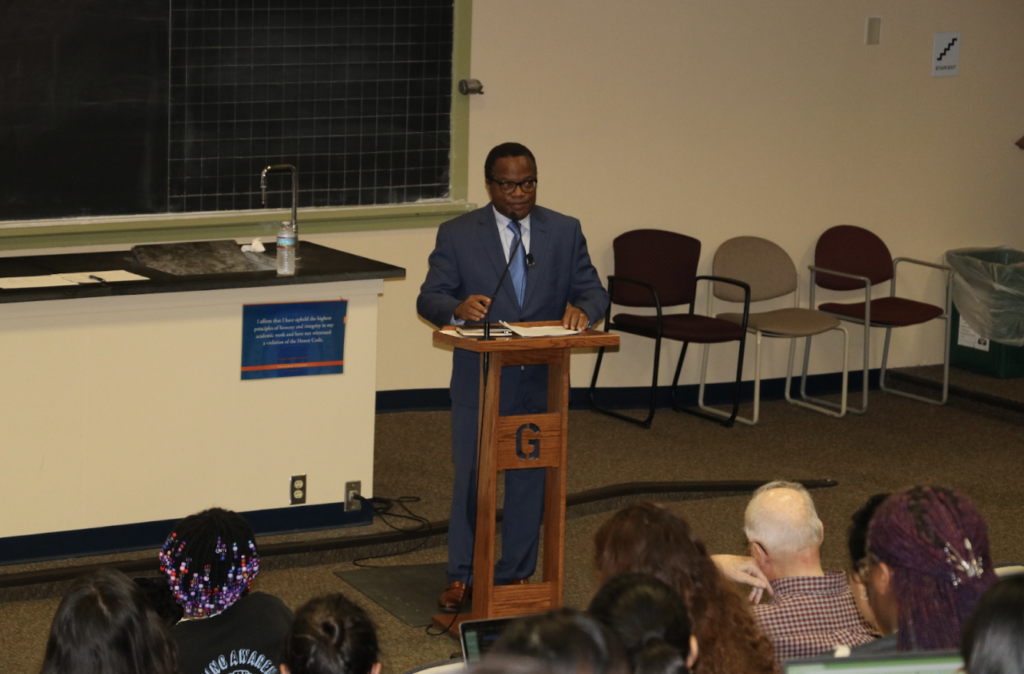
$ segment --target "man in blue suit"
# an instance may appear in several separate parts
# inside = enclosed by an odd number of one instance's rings
[[[485,183],[492,203],[440,225],[435,248],[429,259],[430,268],[417,301],[418,314],[437,326],[483,321],[523,322],[561,319],[565,328],[584,329],[602,317],[610,300],[590,260],[579,220],[536,206],[537,168],[532,152],[518,143],[505,143],[492,149],[485,162]],[[452,404],[452,448],[455,471],[449,531],[448,585],[438,602],[442,611],[457,611],[470,590],[476,517],[476,464],[480,394],[480,355],[455,348],[450,393]],[[526,469],[505,472],[505,516],[502,523],[502,555],[495,569],[495,585],[527,583],[536,568],[540,525],[543,517],[544,469]],[[530,414],[547,412],[547,365],[502,368],[499,414]],[[522,242],[500,291],[490,300],[518,240]]]

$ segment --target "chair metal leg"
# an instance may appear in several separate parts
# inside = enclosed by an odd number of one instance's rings
[[[944,370],[942,394],[940,399],[929,398],[911,393],[888,388],[886,384],[887,357],[888,357],[891,328],[887,328],[880,375],[880,389],[887,393],[898,395],[934,405],[944,405],[948,399],[949,363],[949,357],[951,333],[951,322],[948,314],[940,317],[946,322],[944,349]]]
[[[806,395],[806,377],[812,336],[806,339],[804,359],[805,364],[801,381],[801,388],[800,392],[802,400],[794,400],[790,394],[792,373],[795,359],[796,339],[791,339],[789,359],[785,387],[785,399],[789,403],[815,411],[837,418],[844,417],[847,410],[848,388],[848,369],[849,335],[847,329],[840,325],[832,329],[842,331],[844,340],[841,398],[841,404]],[[827,408],[836,408],[837,412]],[[813,400],[816,404],[811,404]]]
[[[819,405],[839,410],[844,406],[818,397],[808,395],[806,391],[806,382],[808,374],[811,341],[812,337],[806,337],[803,369],[801,377],[800,396],[804,402],[813,402]],[[862,415],[867,409],[867,404],[869,373],[868,365],[870,356],[869,347],[870,332],[866,326],[864,330],[864,360],[862,378],[862,404],[860,408],[853,407],[846,404],[846,411]],[[845,328],[842,328],[846,335],[844,343],[844,374],[843,397],[847,398],[848,364],[848,333]]]
[[[737,414],[738,404],[734,409],[732,415],[704,404],[704,392],[709,349],[710,344],[704,344],[700,384],[698,394],[698,407],[708,415],[724,419],[733,419],[738,422],[748,425],[755,425],[759,419],[760,388],[761,380],[761,350],[763,333],[755,330],[755,369],[753,409],[752,417],[744,417]]]
[[[599,406],[596,400],[596,388],[599,371],[602,363],[605,347],[600,347],[590,388],[590,401],[592,410],[638,425],[646,429],[650,429],[655,413],[656,398],[657,392],[658,372],[660,357],[661,338],[657,337],[655,345],[654,365],[649,405],[649,414],[645,419],[640,420],[617,411]]]
[[[741,339],[739,343],[739,348],[736,380],[734,386],[733,404],[731,415],[703,406],[703,396],[705,384],[708,352],[709,345],[705,343],[704,348],[701,377],[698,393],[698,408],[680,406],[675,399],[675,393],[688,343],[684,343],[684,347],[678,362],[671,390],[672,404],[674,410],[684,412],[716,421],[727,427],[732,427],[737,418],[739,406],[740,385],[742,380],[742,369],[745,339]]]

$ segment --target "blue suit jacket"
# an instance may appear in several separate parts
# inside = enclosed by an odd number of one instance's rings
[[[490,321],[524,322],[562,319],[568,303],[582,309],[593,323],[602,317],[608,305],[609,298],[589,257],[579,220],[536,205],[530,215],[530,250],[535,264],[527,269],[524,305],[519,307],[511,280],[507,277],[493,303],[488,317]],[[442,224],[439,229],[435,248],[429,259],[430,268],[417,300],[418,313],[436,326],[449,325],[456,306],[474,293],[490,297],[507,265],[492,206],[488,205]],[[479,400],[479,355],[455,348],[450,392],[453,402],[475,406]],[[501,400],[503,409],[522,385],[528,386],[538,410],[546,407],[546,366],[530,366],[525,369],[505,368],[502,374]]]

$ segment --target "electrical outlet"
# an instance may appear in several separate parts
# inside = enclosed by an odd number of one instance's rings
[[[361,500],[358,498],[361,494],[361,481],[345,482],[345,512],[356,511],[361,510]]]
[[[308,487],[307,479],[306,475],[299,475],[290,477],[289,488],[290,505],[302,504],[306,503]]]

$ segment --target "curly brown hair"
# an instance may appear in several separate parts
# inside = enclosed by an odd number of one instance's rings
[[[700,674],[770,674],[778,671],[770,641],[761,631],[743,599],[727,583],[708,554],[703,543],[695,537],[686,521],[649,501],[628,506],[603,523],[594,536],[595,564],[603,582],[620,573],[637,572],[653,575],[678,591],[688,606],[700,654],[693,669]]]

